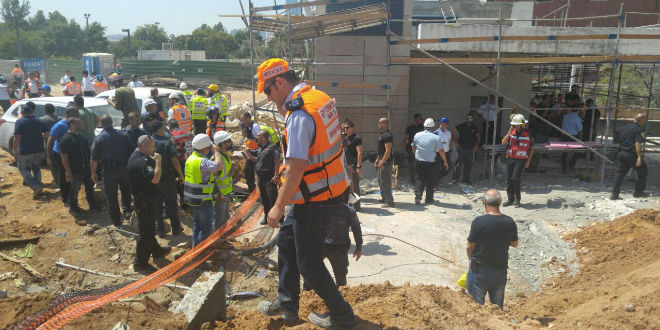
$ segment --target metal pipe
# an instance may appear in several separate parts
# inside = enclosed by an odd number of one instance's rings
[[[644,137],[648,136],[648,129],[649,125],[648,122],[650,110],[651,100],[653,97],[653,87],[655,75],[655,64],[652,65],[651,74],[651,78],[649,86],[649,92],[647,104],[647,108],[646,115],[647,121],[645,129],[645,132]],[[644,148],[646,143],[646,139],[644,139],[643,148]]]
[[[561,26],[565,27],[567,26],[568,12],[569,12],[571,0],[567,0],[567,5],[566,3],[565,7],[566,5],[564,18],[563,25]]]
[[[387,17],[386,24],[386,36],[387,52],[386,56],[387,68],[387,72],[386,81],[387,85],[386,96],[386,100],[387,114],[390,125],[390,129],[391,131],[393,122],[392,120],[391,99],[391,68],[390,64],[391,60],[390,37],[391,32],[390,29],[391,7],[390,0],[388,0],[386,6]]]
[[[528,113],[528,114],[536,116],[539,120],[544,122],[552,128],[556,129],[580,144],[587,149],[596,154],[604,160],[614,165],[614,163],[605,156],[601,154],[591,147],[587,145],[582,141],[569,134],[564,130],[541,116],[537,115],[534,111],[530,110],[527,105],[523,105],[515,100],[503,94],[502,94],[475,78],[458,69],[452,65],[435,56],[427,51],[413,44],[408,45],[428,57],[432,58],[441,63],[454,72],[491,92],[516,105],[522,110]],[[402,39],[402,37],[390,32],[391,34],[400,39]]]
[[[496,79],[496,89],[499,94],[500,92],[500,73],[501,67],[500,63],[501,57],[501,49],[502,27],[502,9],[500,6],[499,13],[499,19],[500,17],[498,32],[498,41]],[[492,136],[493,145],[499,144],[499,141],[497,141],[498,121],[498,116],[501,115],[501,111],[495,114]],[[490,169],[490,183],[492,183],[494,177],[495,163],[495,156],[494,152],[491,156]],[[498,99],[496,99],[498,106],[499,107]]]
[[[606,125],[604,133],[604,154],[607,155],[607,139],[609,134],[610,120],[612,108],[612,99],[611,99],[615,75],[615,67],[618,61],[617,58],[620,39],[620,32],[621,28],[623,11],[623,7],[624,3],[622,2],[620,5],[619,17],[617,27],[617,36],[613,62],[612,65],[609,85],[608,90],[608,97],[606,109]],[[601,175],[600,182],[602,186],[604,180],[605,166],[605,162],[601,162]]]
[[[612,128],[613,134],[613,138],[616,131],[617,122],[618,118],[618,112],[619,104],[621,96],[620,92],[621,86],[622,74],[623,64],[619,64],[619,73],[617,87],[617,94],[615,107],[613,107],[614,113],[614,117],[613,130]]]
[[[253,118],[256,118],[256,96],[255,75],[256,73],[254,60],[254,45],[252,25],[252,21],[254,13],[254,8],[252,2],[252,0],[248,0],[249,6],[249,23],[248,28],[250,47],[250,62],[251,68],[252,100],[252,114]]]

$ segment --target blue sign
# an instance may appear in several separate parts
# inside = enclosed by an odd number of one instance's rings
[[[21,65],[26,77],[27,77],[28,72],[38,71],[40,74],[40,81],[47,81],[46,70],[46,63],[45,59],[34,59],[21,59]]]

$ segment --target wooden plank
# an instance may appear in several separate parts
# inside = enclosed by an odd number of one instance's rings
[[[660,39],[660,35],[656,35],[638,34],[622,34],[621,33],[620,38],[625,39]]]
[[[253,12],[267,11],[289,9],[294,8],[298,8],[316,6],[331,4],[354,2],[361,1],[359,0],[316,0],[318,1],[313,1],[300,3],[280,5],[276,6],[271,6],[257,7],[253,8]]]
[[[533,36],[502,36],[501,41],[544,41],[567,40],[615,40],[610,37],[610,34],[594,34],[592,35],[558,35],[553,38],[549,38],[549,35]],[[497,41],[496,36],[488,36],[484,37],[463,37],[441,38],[412,39],[396,40],[396,44],[419,44],[440,43],[463,42],[472,42]],[[660,39],[660,35],[642,34],[621,34],[619,38],[626,39]]]

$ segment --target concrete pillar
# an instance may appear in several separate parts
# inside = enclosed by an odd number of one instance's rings
[[[226,303],[225,280],[223,272],[204,272],[197,280],[176,307],[174,311],[184,313],[188,321],[188,325],[187,329],[199,329],[203,323],[218,320],[225,320],[226,316]]]

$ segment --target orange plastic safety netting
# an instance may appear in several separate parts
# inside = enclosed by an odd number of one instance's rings
[[[227,238],[246,231],[243,227],[249,228],[254,225],[256,221],[263,213],[263,209],[256,202],[259,196],[259,192],[256,188],[229,220],[206,239],[179,258],[161,269],[136,281],[95,290],[74,292],[63,295],[53,299],[47,308],[41,310],[27,317],[16,325],[16,329],[25,330],[55,330],[60,329],[71,321],[106,304],[151,290],[171,282],[190,271],[206,260]],[[241,223],[241,221],[245,216],[250,217]]]

